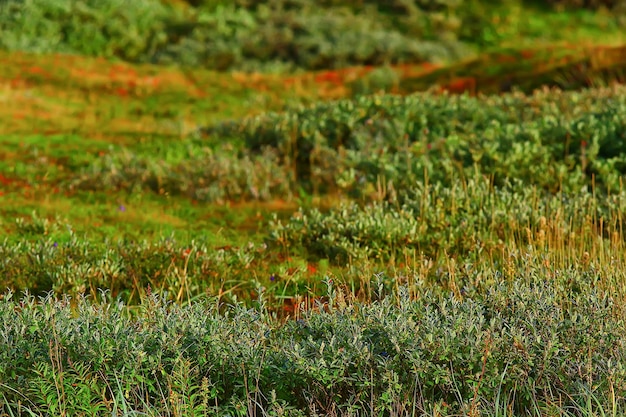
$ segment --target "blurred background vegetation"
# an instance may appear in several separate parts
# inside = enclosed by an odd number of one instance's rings
[[[79,1],[45,0],[10,0],[4,3],[0,27],[0,49],[35,52],[56,52],[115,58],[136,62],[198,66],[219,70],[270,71],[331,69],[348,66],[432,62],[450,62],[499,47],[565,40],[597,39],[606,43],[621,38],[621,31],[626,23],[626,1],[610,1],[554,0],[550,1],[406,0],[377,1],[363,0],[273,0],[267,1],[245,0],[138,0],[123,2],[119,0],[87,0]]]

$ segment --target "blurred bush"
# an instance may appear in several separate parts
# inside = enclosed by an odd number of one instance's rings
[[[55,52],[119,58],[135,62],[172,63],[212,68],[220,70],[231,69],[257,70],[268,64],[287,63],[294,67],[310,69],[331,68],[353,65],[377,65],[387,63],[437,61],[460,58],[467,49],[463,42],[480,43],[491,24],[491,4],[468,1],[413,2],[398,0],[390,2],[353,1],[345,2],[330,0],[319,2],[304,0],[245,1],[194,1],[181,8],[181,2],[149,0],[140,0],[129,3],[112,0],[99,1],[91,0],[70,1],[64,0],[8,0],[2,7],[0,22],[0,49],[35,52]]]

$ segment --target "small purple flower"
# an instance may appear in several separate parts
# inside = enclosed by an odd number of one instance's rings
[[[270,276],[270,281],[274,282],[276,278],[275,277],[273,274]]]
[[[124,205],[120,205],[119,207],[119,211],[124,212],[126,211],[126,207]]]
[[[54,242],[53,245],[54,248],[57,248],[58,246],[58,242]]]

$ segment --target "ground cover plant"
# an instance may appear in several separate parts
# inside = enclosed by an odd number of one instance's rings
[[[624,235],[626,149],[623,74],[625,49],[620,43],[623,5],[619,2],[551,2],[550,6],[529,2],[476,2],[272,1],[143,1],[129,2],[6,1],[0,22],[0,192],[0,322],[0,415],[345,416],[621,416],[626,412],[626,263]]]

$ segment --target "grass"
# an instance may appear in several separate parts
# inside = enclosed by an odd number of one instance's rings
[[[385,416],[448,415],[623,416],[626,391],[624,211],[624,89],[614,86],[573,93],[550,92],[481,97],[481,93],[497,93],[505,80],[522,91],[569,77],[570,87],[619,82],[624,53],[618,31],[604,15],[544,13],[534,9],[502,10],[493,42],[498,50],[452,66],[404,65],[279,75],[230,73],[118,62],[75,56],[0,52],[0,101],[11,105],[0,106],[0,226],[6,237],[0,244],[0,275],[7,290],[0,297],[0,387],[0,412],[9,415],[141,415]],[[405,94],[438,86],[451,91],[471,90],[465,95],[359,96],[380,89]],[[577,50],[567,46],[585,39],[602,40],[606,45]],[[582,62],[592,66],[585,80],[573,77]],[[570,28],[550,33],[553,26]],[[549,45],[536,47],[542,37]]]
[[[600,39],[610,45],[622,44],[624,40],[618,29],[619,25],[612,17],[610,12],[602,11],[595,13],[589,13],[583,10],[573,11],[558,11],[547,9],[541,4],[535,6],[523,5],[508,5],[495,13],[495,17],[498,21],[498,29],[494,35],[500,40],[500,47],[525,48],[532,48],[542,44],[552,44],[561,42],[586,45]],[[603,37],[602,33],[611,35]]]

